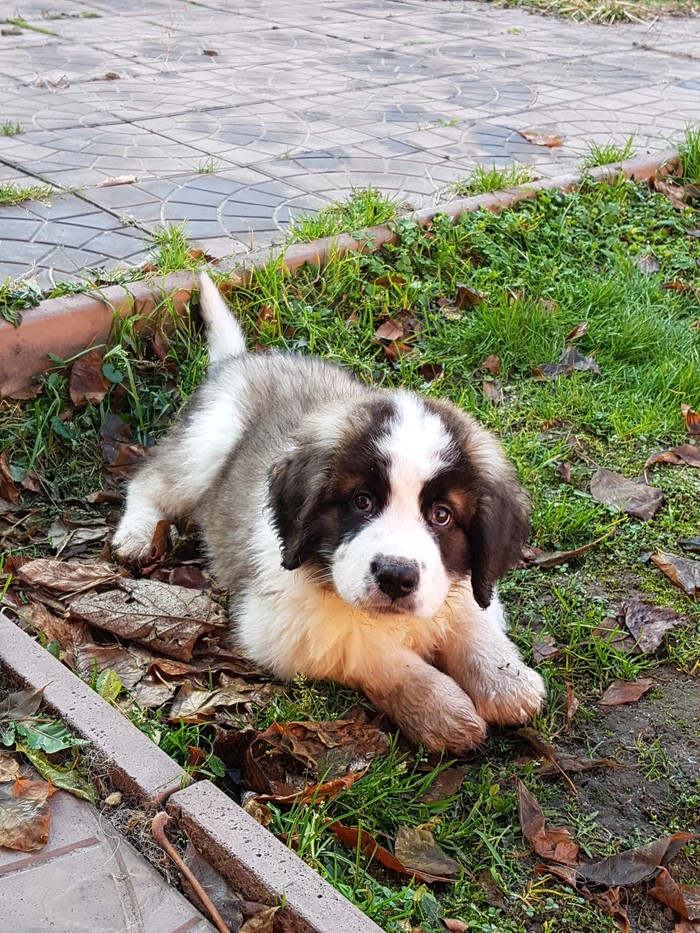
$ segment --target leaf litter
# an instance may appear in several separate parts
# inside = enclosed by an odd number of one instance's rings
[[[628,479],[618,474],[600,467],[591,479],[590,488],[591,495],[596,501],[607,505],[617,510],[624,512],[648,522],[664,504],[664,495],[661,489]]]

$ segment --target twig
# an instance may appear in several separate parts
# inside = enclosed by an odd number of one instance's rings
[[[155,841],[166,853],[185,877],[193,889],[210,916],[220,933],[231,933],[230,929],[224,922],[220,914],[200,883],[168,839],[164,830],[172,818],[164,811],[160,811],[153,819],[151,823],[152,834]]]

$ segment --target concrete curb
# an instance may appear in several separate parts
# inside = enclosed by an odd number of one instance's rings
[[[189,782],[188,774],[145,735],[129,722],[125,716],[109,704],[0,611],[0,663],[11,678],[29,687],[44,690],[44,700],[80,737],[90,741],[107,765],[114,785],[123,792],[135,797],[145,804],[158,804],[166,796]]]
[[[20,397],[31,389],[32,378],[49,367],[48,352],[67,360],[93,345],[104,343],[108,338],[115,318],[132,313],[147,316],[169,296],[177,312],[182,312],[196,284],[193,272],[184,271],[158,277],[153,275],[124,286],[114,286],[92,293],[47,300],[24,312],[22,324],[17,328],[0,319],[0,396]],[[499,212],[522,201],[535,198],[539,192],[556,190],[569,191],[579,186],[585,177],[581,174],[568,174],[506,190],[458,200],[415,213],[413,219],[426,226],[439,214],[445,214],[455,222],[465,212],[481,209]],[[346,234],[290,246],[281,257],[281,263],[290,273],[307,263],[322,265],[334,256],[377,249],[383,245],[397,242],[398,236],[391,224],[366,229],[359,237]],[[588,175],[599,183],[616,178],[621,174],[639,181],[649,181],[659,168],[677,159],[676,153],[670,153],[660,159],[638,158],[600,167],[591,171]],[[235,272],[244,283],[254,270],[269,261],[269,255],[242,267],[221,266],[222,271]]]
[[[377,933],[380,928],[349,901],[328,884],[269,831],[264,828],[209,781],[201,781],[171,796],[167,803],[167,812],[177,820],[195,847],[203,853],[215,869],[245,898],[270,905],[279,903],[280,893],[284,895],[285,909],[281,919],[284,933],[335,933]]]

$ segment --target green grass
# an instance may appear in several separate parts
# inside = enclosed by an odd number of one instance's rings
[[[629,655],[593,633],[627,598],[641,598],[682,611],[692,622],[669,639],[661,656],[688,673],[700,668],[700,608],[641,557],[657,548],[677,552],[677,539],[697,535],[700,470],[656,466],[652,482],[663,489],[667,503],[651,523],[635,521],[593,501],[587,489],[596,465],[637,477],[651,452],[687,441],[680,403],[700,409],[700,332],[691,326],[698,318],[698,240],[685,234],[697,225],[696,215],[645,187],[621,179],[566,194],[548,191],[497,216],[480,210],[453,223],[440,216],[426,229],[405,218],[395,220],[400,242],[380,249],[333,259],[322,269],[307,265],[293,276],[274,260],[227,294],[252,343],[320,354],[350,368],[374,385],[402,386],[445,397],[474,414],[501,438],[533,499],[532,543],[547,551],[573,548],[615,531],[586,557],[552,570],[518,570],[509,575],[500,590],[514,623],[514,636],[529,659],[534,632],[555,637],[561,653],[538,666],[548,683],[549,703],[533,724],[550,739],[593,755],[605,737],[594,701],[614,678],[630,679],[657,669],[660,659]],[[514,777],[522,776],[554,823],[570,822],[586,851],[603,856],[631,844],[566,791],[514,763],[523,750],[512,735],[496,733],[468,768],[466,783],[456,796],[430,805],[418,799],[443,766],[393,749],[344,795],[306,807],[273,807],[273,831],[290,839],[310,864],[391,933],[413,926],[437,933],[441,916],[463,918],[474,930],[509,933],[538,930],[598,933],[614,929],[611,919],[547,877],[536,879],[517,825]],[[0,402],[0,430],[16,480],[33,468],[51,489],[47,521],[70,496],[83,497],[100,486],[99,429],[108,410],[118,411],[142,442],[159,436],[203,377],[207,357],[195,317],[177,319],[165,303],[160,314],[174,330],[165,362],[155,356],[132,318],[116,324],[108,360],[120,376],[101,405],[71,410],[64,367],[44,376],[44,393],[28,403]],[[388,875],[337,842],[327,825],[334,819],[365,827],[390,847],[398,825],[430,825],[438,841],[465,869],[457,884],[432,889]],[[636,830],[637,841],[691,827],[698,791],[678,771],[661,735],[632,740],[626,754],[626,781],[660,785],[673,780],[672,801]],[[274,720],[338,718],[363,699],[342,687],[299,680],[257,715],[259,728]],[[134,716],[153,738],[186,765],[188,745],[200,745],[210,754],[211,733],[204,727],[172,727],[158,712]],[[589,326],[576,345],[585,355],[594,354],[602,374],[577,372],[555,381],[537,380],[531,367],[559,360],[570,330],[584,320]],[[422,323],[411,353],[392,363],[372,337],[380,320],[406,309]],[[159,232],[154,257],[163,270],[197,265],[180,228]],[[491,354],[499,355],[503,404],[484,402],[480,365]],[[440,299],[453,300],[460,282],[484,294],[483,302],[448,318]],[[508,894],[505,911],[492,907],[478,878],[483,870]],[[583,704],[572,725],[567,724],[564,709],[567,683]],[[358,203],[378,203],[356,191],[350,205],[322,223],[358,215]],[[443,366],[443,379],[426,385],[420,368],[428,362]],[[636,261],[651,253],[659,259],[660,271],[644,275]],[[571,485],[562,484],[555,467],[564,460],[571,463]],[[219,781],[220,764],[208,757],[205,772]],[[687,290],[664,288],[669,281],[687,283]],[[30,541],[15,550],[35,553]]]
[[[600,145],[594,142],[589,142],[587,152],[583,159],[582,166],[586,169],[609,164],[625,160],[633,157],[637,154],[634,148],[634,137],[630,136],[622,145],[611,142]]]
[[[5,120],[0,126],[0,135],[8,137],[15,136],[23,133],[24,131],[22,125],[15,121]]]
[[[345,201],[337,202],[315,213],[303,214],[293,219],[287,229],[287,243],[301,242],[358,231],[363,229],[395,220],[399,215],[402,205],[396,198],[382,194],[375,188],[370,187],[366,189],[354,189]]]
[[[534,13],[556,16],[573,20],[577,22],[591,22],[606,25],[614,25],[620,23],[639,23],[665,15],[672,16],[689,16],[697,14],[700,6],[696,0],[496,0],[497,5],[509,7],[520,6]]]
[[[5,183],[0,183],[0,206],[6,206],[18,204],[30,200],[43,200],[48,198],[55,194],[55,189],[51,186],[47,184],[30,186],[19,186],[10,182]]]
[[[449,188],[450,193],[459,197],[467,197],[506,189],[526,184],[534,180],[534,169],[530,165],[513,164],[500,169],[494,165],[490,166],[477,165],[469,179],[465,181],[456,181]]]
[[[685,128],[683,137],[677,146],[677,150],[679,155],[682,167],[682,179],[685,183],[692,184],[700,184],[700,131],[696,126],[690,125]]]
[[[200,164],[197,169],[197,174],[211,174],[216,173],[221,163],[221,159],[211,156]]]

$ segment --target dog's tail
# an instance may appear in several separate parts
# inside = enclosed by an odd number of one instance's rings
[[[244,333],[209,275],[205,272],[200,272],[199,277],[200,303],[200,313],[206,325],[209,356],[210,363],[215,363],[227,358],[241,355],[246,352]]]

